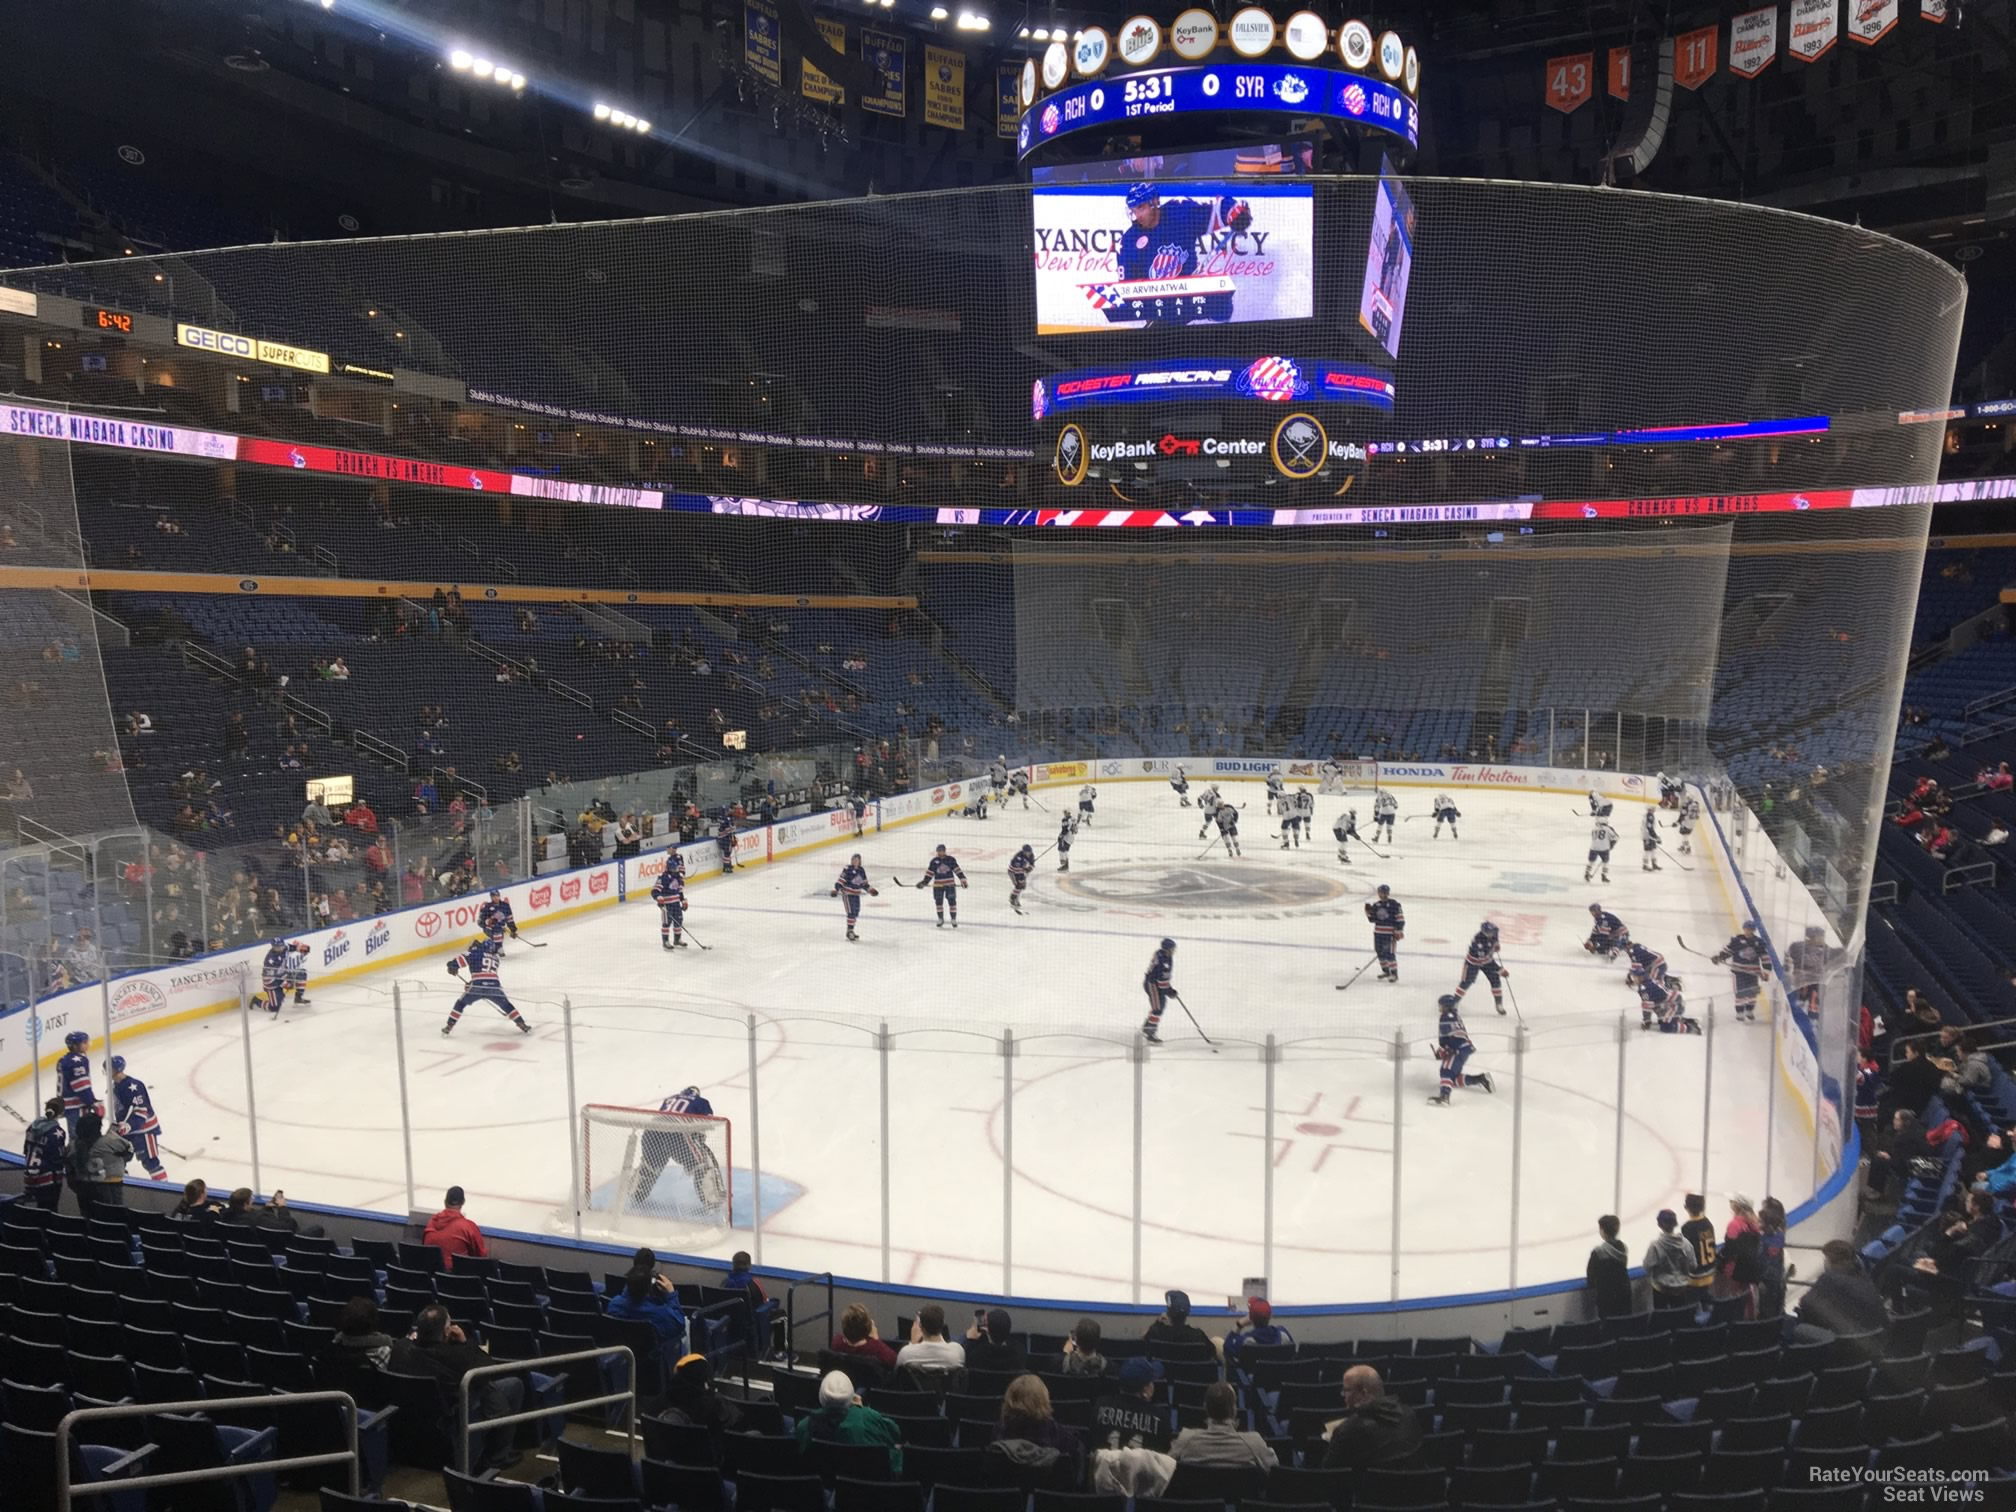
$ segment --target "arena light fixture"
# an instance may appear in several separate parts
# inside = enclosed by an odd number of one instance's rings
[[[472,67],[474,59],[471,53],[465,49],[455,48],[449,53],[448,60],[452,69],[459,72],[466,72]]]
[[[611,108],[607,103],[597,101],[593,107],[593,118],[599,122],[605,122],[609,120],[612,113]]]
[[[935,21],[942,21],[948,18],[949,12],[945,6],[933,6],[929,12],[930,18]]]
[[[478,56],[473,60],[471,70],[476,78],[485,79],[491,77],[494,71],[494,66],[490,59]]]

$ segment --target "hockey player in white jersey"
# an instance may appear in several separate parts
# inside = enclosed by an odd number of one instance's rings
[[[1016,768],[1009,774],[1009,796],[1020,796],[1023,810],[1028,810],[1030,802],[1029,777],[1026,769]]]
[[[1612,849],[1619,839],[1619,834],[1604,818],[1598,818],[1591,829],[1584,879],[1585,883],[1594,880],[1593,873],[1600,869],[1602,881],[1609,882],[1608,865]]]
[[[1385,839],[1391,844],[1394,838],[1393,830],[1397,817],[1398,801],[1391,792],[1382,790],[1374,798],[1374,839],[1379,838],[1383,827]]]
[[[1178,763],[1170,779],[1171,787],[1178,797],[1181,807],[1192,807],[1192,801],[1189,795],[1189,787],[1187,774],[1183,765]]]
[[[1350,864],[1350,858],[1348,852],[1348,842],[1353,839],[1364,841],[1357,829],[1355,809],[1346,809],[1333,824],[1333,835],[1338,844],[1338,858],[1341,863]]]
[[[1659,797],[1659,806],[1663,808],[1679,808],[1683,790],[1682,784],[1671,778],[1661,769],[1654,778]]]
[[[1092,821],[1097,792],[1095,787],[1089,784],[1081,787],[1078,794],[1078,824],[1089,827]]]
[[[1432,801],[1432,810],[1434,826],[1432,838],[1439,838],[1444,822],[1448,824],[1453,839],[1458,838],[1457,824],[1460,814],[1452,800],[1447,794],[1437,794]]]
[[[1601,819],[1608,819],[1612,813],[1614,805],[1611,800],[1592,790],[1587,794],[1590,816]]]
[[[1265,778],[1266,794],[1266,812],[1271,815],[1284,811],[1284,803],[1286,795],[1284,777],[1278,767],[1267,773]]]
[[[1656,816],[1656,809],[1649,808],[1645,811],[1641,833],[1642,852],[1641,871],[1662,871],[1655,857],[1659,848],[1659,831]]]
[[[989,775],[992,788],[996,794],[1001,794],[1008,788],[1009,769],[1004,755],[997,755],[996,761],[990,766]]]
[[[1690,794],[1682,799],[1676,824],[1680,840],[1677,853],[1684,855],[1692,853],[1691,837],[1700,820],[1700,806],[1698,800]]]
[[[1207,786],[1199,796],[1197,803],[1203,822],[1200,826],[1198,838],[1203,840],[1211,830],[1214,813],[1223,801],[1220,795],[1218,786],[1214,783]]]

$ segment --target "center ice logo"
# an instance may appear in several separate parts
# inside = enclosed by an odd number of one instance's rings
[[[1185,913],[1250,913],[1322,906],[1344,896],[1347,888],[1327,877],[1248,862],[1233,864],[1154,862],[1127,863],[1060,875],[1056,882],[1061,892],[1120,908],[1156,908]]]

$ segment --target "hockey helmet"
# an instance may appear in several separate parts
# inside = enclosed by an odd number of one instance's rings
[[[1376,892],[1379,897],[1384,898],[1390,896],[1390,887],[1386,884],[1381,884],[1376,887]]]
[[[1822,925],[1808,925],[1805,930],[1805,938],[1810,941],[1823,940],[1825,931]]]
[[[1458,1005],[1458,999],[1452,994],[1444,994],[1438,998],[1438,1007],[1445,1010],[1452,1009]]]
[[[701,1096],[701,1089],[696,1085],[688,1085],[682,1089],[677,1095],[681,1097],[697,1097]]]
[[[288,947],[289,943],[284,937],[274,937],[270,942],[270,948],[275,949],[284,949]]]
[[[1601,903],[1592,902],[1588,907],[1588,911],[1593,915],[1599,915],[1603,912]]]
[[[1173,938],[1165,937],[1160,941],[1160,948],[1165,951],[1173,951],[1176,947],[1176,942]]]
[[[1500,934],[1499,927],[1493,921],[1485,920],[1480,927],[1480,933],[1495,939]]]
[[[123,1075],[128,1064],[124,1056],[114,1054],[107,1063],[108,1072],[115,1077]]]
[[[1664,980],[1664,984],[1669,990],[1677,992],[1683,986],[1681,978],[1669,974]]]
[[[861,853],[856,852],[850,856],[850,864],[859,865],[861,861]]]
[[[1747,934],[1755,934],[1759,928],[1759,923],[1755,920],[1745,920],[1741,925],[1741,930]]]
[[[936,845],[936,853],[941,855],[946,853],[947,848],[943,843]]]
[[[1126,206],[1130,211],[1143,205],[1159,202],[1160,197],[1159,190],[1154,184],[1144,182],[1131,187],[1125,196]]]
[[[89,1034],[80,1030],[74,1030],[65,1035],[64,1044],[72,1050],[80,1050],[89,1044]]]
[[[489,897],[494,900],[499,900],[502,896],[502,888],[492,888],[489,893]]]

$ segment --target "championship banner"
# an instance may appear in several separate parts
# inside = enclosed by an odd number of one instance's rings
[[[963,130],[965,122],[965,56],[957,50],[926,44],[924,50],[924,120],[928,124],[955,131]]]
[[[1733,74],[1746,79],[1754,79],[1775,60],[1778,48],[1778,13],[1775,5],[1735,16],[1731,21],[1729,51],[1729,69]]]
[[[1947,0],[1920,0],[1922,20],[1936,24],[1942,24],[1947,20],[1949,6]]]
[[[804,97],[832,105],[844,105],[844,91],[837,83],[823,74],[809,61],[801,60],[801,92]],[[844,57],[847,49],[845,26],[842,22],[816,17],[815,23],[827,45]]]
[[[1791,0],[1789,15],[1788,52],[1790,56],[1806,63],[1812,63],[1829,51],[1838,39],[1840,0]]]
[[[774,84],[782,84],[778,13],[772,0],[745,0],[745,63],[753,71]]]
[[[1549,106],[1565,114],[1571,113],[1589,101],[1593,93],[1593,52],[1550,58],[1546,64],[1544,96]]]
[[[1004,64],[997,67],[997,137],[1004,140],[1014,140],[1017,135],[1017,128],[1020,111],[1019,92],[1019,68],[1015,65]]]
[[[1674,82],[1691,91],[1697,90],[1717,72],[1719,26],[1710,25],[1678,35],[1675,39]]]
[[[1606,90],[1610,97],[1624,101],[1630,99],[1631,77],[1631,50],[1628,46],[1611,48],[1608,53]]]
[[[1872,45],[1896,26],[1900,18],[1901,6],[1900,0],[1849,0],[1849,14],[1848,29],[1850,38],[1865,45]]]
[[[861,34],[862,56],[877,80],[877,89],[864,95],[861,107],[871,112],[900,118],[907,115],[907,77],[906,40],[900,36],[863,27]]]

